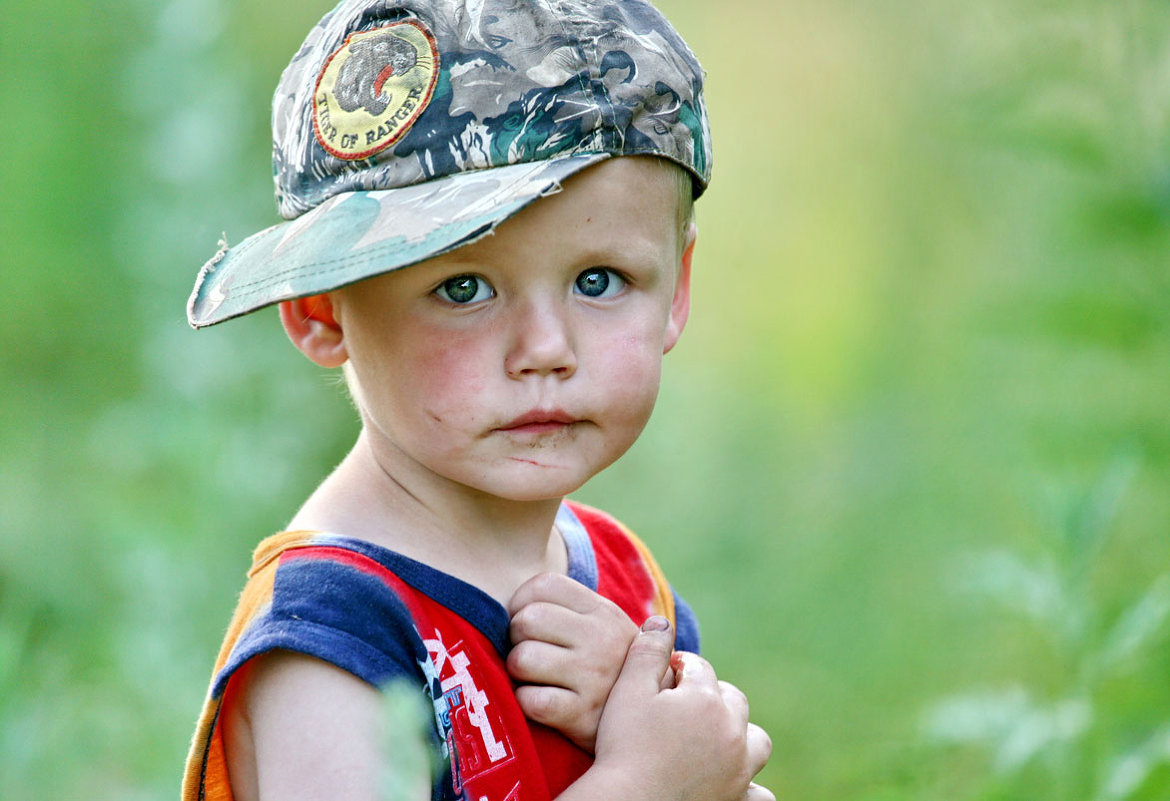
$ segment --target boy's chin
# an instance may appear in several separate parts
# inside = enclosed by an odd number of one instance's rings
[[[559,501],[584,485],[598,470],[571,469],[554,466],[532,464],[530,465],[518,465],[519,469],[508,470],[506,477],[498,476],[477,489],[502,500],[517,502]]]
[[[519,503],[559,502],[585,484],[585,480],[580,481],[551,483],[541,482],[535,482],[523,487],[502,487],[488,493],[502,500]]]

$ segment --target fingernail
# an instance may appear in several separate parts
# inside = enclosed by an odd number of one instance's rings
[[[659,615],[655,615],[646,619],[641,627],[641,631],[646,632],[658,632],[669,631],[671,625],[668,619]]]

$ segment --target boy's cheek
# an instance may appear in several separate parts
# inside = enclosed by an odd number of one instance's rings
[[[416,365],[410,380],[416,383],[427,396],[454,401],[480,395],[486,388],[485,373],[477,363],[476,354],[467,352],[453,352],[458,346],[453,346],[452,350],[439,350]]]
[[[611,404],[622,404],[627,406],[632,413],[643,413],[648,417],[658,393],[661,376],[662,354],[654,351],[655,340],[651,338],[616,342],[608,349],[607,358],[597,366],[597,374],[604,383]]]
[[[416,397],[430,400],[427,406],[457,407],[483,397],[494,385],[511,383],[505,372],[506,349],[490,331],[461,331],[442,328],[434,331],[422,326],[411,332],[411,346],[390,351],[391,357],[383,366],[381,379],[393,393],[395,384],[411,386]],[[642,325],[620,331],[610,328],[577,331],[575,348],[578,373],[592,385],[587,391],[591,396],[596,389],[607,388],[610,394],[636,399],[657,394],[662,358],[662,332],[652,325]]]
[[[409,379],[425,391],[447,390],[460,385],[469,391],[479,391],[482,387],[483,379],[481,375],[489,360],[484,336],[449,328],[421,326],[410,332],[410,345],[399,350],[401,365],[409,371]]]
[[[623,374],[644,379],[656,378],[661,373],[662,351],[664,338],[662,329],[647,325],[618,337],[612,337],[599,352],[599,358],[610,362],[609,369],[618,371]]]

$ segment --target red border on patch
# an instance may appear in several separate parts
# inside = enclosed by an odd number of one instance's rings
[[[406,134],[428,106],[437,83],[441,64],[437,43],[432,33],[420,19],[408,18],[366,31],[355,31],[327,58],[320,71],[312,95],[312,116],[314,135],[320,146],[327,152],[337,158],[348,161],[354,161],[368,158],[394,144]],[[412,25],[424,35],[430,46],[434,65],[434,70],[425,94],[415,111],[403,124],[399,130],[386,141],[368,150],[353,154],[339,152],[327,144],[319,128],[317,108],[317,96],[320,84],[333,59],[348,47],[353,37],[393,28],[405,24]]]

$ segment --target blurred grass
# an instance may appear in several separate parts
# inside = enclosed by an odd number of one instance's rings
[[[1128,799],[1164,798],[1170,772],[1156,757],[1170,699],[1170,647],[1159,627],[1120,673],[1098,684],[1091,724],[1069,742],[1080,762],[1053,751],[1005,774],[982,744],[932,741],[922,722],[944,700],[1024,687],[1045,708],[1074,686],[1067,649],[1015,612],[956,591],[955,567],[967,553],[997,553],[1043,565],[1117,459],[1132,458],[1132,473],[1075,590],[1097,637],[1170,566],[1170,273],[1170,8],[1150,0],[957,3],[744,0],[727,9],[676,0],[661,3],[708,69],[717,177],[700,205],[693,320],[668,365],[658,412],[639,445],[579,495],[611,510],[644,536],[703,622],[705,650],[724,676],[744,687],[777,747],[763,779],[781,797],[824,799],[1093,799],[1118,758],[1155,755]],[[6,244],[0,322],[0,583],[0,798],[172,798],[207,673],[254,541],[282,524],[354,434],[353,414],[335,386],[285,345],[271,313],[196,334],[185,328],[182,306],[195,272],[225,229],[232,242],[274,221],[268,165],[268,101],[280,69],[324,7],[317,3],[122,0],[97,6],[67,0],[48,6],[16,1],[0,33],[0,79],[9,102],[1,118],[0,235]]]

